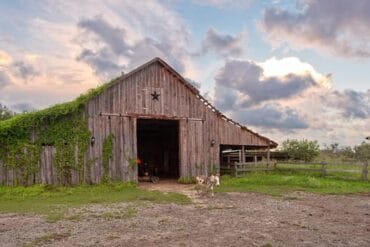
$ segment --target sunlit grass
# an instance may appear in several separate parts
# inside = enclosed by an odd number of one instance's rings
[[[350,164],[352,163],[345,164],[337,163],[329,163],[325,165],[326,173],[326,177],[331,178],[358,179],[362,179],[362,171],[363,167],[361,163],[356,163]],[[280,163],[276,167],[278,171],[285,172],[290,171],[299,173],[303,171],[303,173],[308,174],[309,171],[304,171],[305,169],[312,170],[310,175],[316,175],[321,174],[322,165],[320,163],[304,164]]]
[[[303,191],[324,194],[340,194],[363,193],[370,193],[370,183],[367,181],[344,179],[333,177],[323,177],[319,174],[299,172],[279,172],[275,171],[266,173],[262,172],[249,173],[243,177],[235,178],[228,176],[223,176],[221,179],[221,186],[215,191],[222,192],[255,192],[272,195],[280,196],[293,191]]]
[[[177,193],[164,193],[157,191],[147,191],[137,188],[136,185],[127,183],[114,183],[112,184],[88,185],[84,185],[73,187],[53,187],[38,185],[27,187],[0,187],[0,213],[33,213],[47,215],[50,221],[56,221],[63,217],[63,213],[66,209],[94,203],[110,203],[148,201],[156,203],[174,203],[181,204],[191,202],[187,196]]]

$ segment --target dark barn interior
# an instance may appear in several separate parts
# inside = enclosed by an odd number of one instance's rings
[[[179,123],[175,120],[165,120],[143,119],[137,119],[137,139],[138,157],[141,161],[138,172],[139,172],[139,176],[143,176],[146,171],[153,175],[163,178],[179,178]]]

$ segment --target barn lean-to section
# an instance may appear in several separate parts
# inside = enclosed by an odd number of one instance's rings
[[[142,66],[114,80],[100,93],[85,103],[83,115],[91,135],[83,161],[83,167],[78,171],[72,171],[67,174],[70,178],[70,183],[98,183],[105,180],[137,181],[138,175],[138,168],[135,162],[139,157],[143,162],[162,163],[155,164],[163,176],[182,177],[190,177],[200,174],[209,174],[219,169],[221,147],[241,147],[253,149],[262,149],[274,148],[277,144],[267,138],[257,134],[226,117],[201,96],[198,91],[173,69],[159,58],[155,58]],[[53,147],[43,147],[39,164],[39,169],[34,176],[34,182],[52,184],[57,183],[53,171]],[[2,184],[8,184],[8,171],[1,164],[0,169]],[[107,158],[105,143],[111,139],[111,149]],[[153,152],[146,149],[156,149]],[[178,168],[177,172],[170,171]]]

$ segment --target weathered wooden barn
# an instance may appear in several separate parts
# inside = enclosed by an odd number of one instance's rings
[[[158,176],[171,178],[190,177],[200,174],[208,174],[219,170],[221,151],[228,148],[251,149],[266,149],[274,148],[278,145],[273,141],[228,118],[212,106],[206,99],[202,97],[197,89],[189,83],[178,73],[160,58],[156,58],[126,74],[124,74],[110,83],[102,92],[90,99],[84,106],[84,115],[90,134],[89,144],[84,155],[82,171],[72,171],[68,173],[70,183],[98,183],[105,177],[113,180],[136,181],[145,164],[150,164]],[[55,148],[51,145],[43,145],[38,169],[34,175],[33,181],[42,183],[55,184],[58,180],[53,163]],[[104,165],[104,147],[107,139],[111,140],[111,148],[106,165]],[[9,179],[9,174],[0,166],[0,170],[3,174],[2,179]],[[142,162],[137,165],[138,157]]]

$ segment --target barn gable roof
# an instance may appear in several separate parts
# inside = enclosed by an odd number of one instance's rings
[[[245,126],[237,122],[226,116],[220,111],[214,107],[211,103],[202,96],[197,88],[196,88],[191,84],[182,76],[174,69],[163,60],[158,57],[156,57],[146,63],[119,77],[112,81],[108,87],[109,88],[129,77],[156,63],[160,64],[165,68],[173,75],[178,78],[181,83],[182,83],[194,94],[208,107],[212,109],[211,110],[225,121],[235,125],[235,126],[239,127],[244,130],[249,132],[258,137],[264,140],[268,143],[270,147],[277,147],[278,144],[274,141],[253,131]]]

